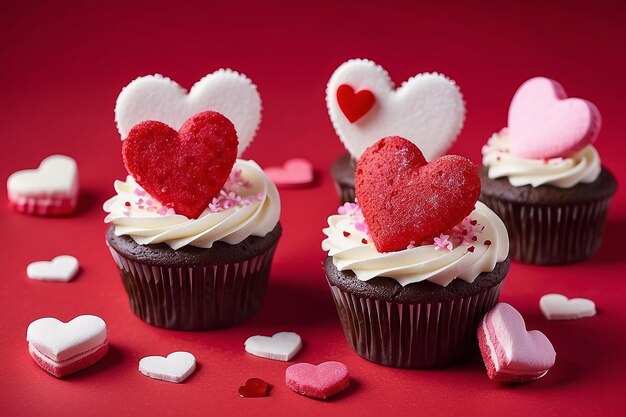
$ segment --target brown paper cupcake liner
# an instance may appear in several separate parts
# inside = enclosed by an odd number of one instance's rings
[[[481,319],[497,302],[502,282],[475,295],[441,302],[400,303],[362,297],[345,291],[329,282],[331,290],[345,335],[350,345],[360,356],[373,362],[392,367],[407,368],[427,368],[444,366],[464,359],[477,351],[476,330]]]
[[[571,203],[560,205],[543,205],[509,201],[493,197],[482,195],[481,200],[495,212],[506,224],[510,240],[510,254],[514,259],[524,263],[545,265],[571,263],[590,257],[596,252],[600,245],[610,200],[610,197],[585,203]]]
[[[342,205],[347,202],[351,202],[351,203],[355,201],[355,188],[352,186],[342,185],[335,182],[335,188],[341,204]]]
[[[109,245],[109,249],[117,265],[133,311],[140,318],[150,324],[160,327],[179,330],[205,330],[234,325],[251,317],[261,306],[264,296],[273,257],[278,242],[251,259],[233,263],[178,267],[148,265],[125,257]]]

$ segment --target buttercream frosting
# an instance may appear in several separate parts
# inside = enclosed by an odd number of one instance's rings
[[[278,192],[274,184],[254,161],[237,160],[235,163],[230,177],[220,193],[197,219],[190,219],[185,216],[177,214],[170,208],[163,206],[143,190],[130,175],[123,181],[115,181],[114,187],[117,194],[104,203],[103,209],[108,213],[104,222],[114,224],[116,236],[127,235],[140,245],[165,243],[175,250],[188,245],[203,248],[211,248],[214,242],[220,241],[235,245],[250,236],[264,236],[274,229],[279,219],[281,206]]]
[[[523,186],[530,185],[534,187],[545,185],[551,185],[561,188],[570,188],[580,183],[591,183],[597,179],[602,169],[600,158],[596,150],[592,145],[588,145],[581,150],[568,157],[563,157],[548,159],[528,159],[516,156],[510,152],[510,141],[505,128],[502,132],[494,133],[482,149],[483,159],[483,165],[488,168],[488,176],[493,179],[507,177],[512,186]]]
[[[378,252],[370,237],[357,206],[348,204],[339,209],[339,213],[328,218],[328,227],[322,230],[326,237],[322,243],[322,248],[332,257],[333,263],[340,271],[352,270],[359,280],[367,281],[375,277],[388,277],[394,279],[403,286],[424,281],[429,281],[445,287],[456,278],[472,283],[480,273],[492,271],[497,263],[505,260],[508,255],[509,243],[506,227],[497,215],[481,202],[477,202],[474,211],[451,231],[442,234],[431,241],[409,246],[405,250],[383,253]]]

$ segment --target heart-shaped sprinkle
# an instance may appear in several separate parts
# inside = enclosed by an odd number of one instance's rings
[[[343,84],[337,88],[336,98],[339,107],[347,119],[353,124],[367,114],[374,105],[376,100],[372,92],[368,90],[362,90],[356,93],[351,85]]]
[[[56,256],[52,261],[39,261],[31,263],[27,266],[27,275],[30,279],[37,280],[63,282],[68,282],[75,276],[79,268],[78,260],[74,257],[69,255]]]
[[[499,303],[484,317],[478,329],[478,340],[482,356],[490,379],[502,382],[527,382],[540,378],[545,375],[554,364],[556,354],[552,345],[546,336],[538,330],[527,331],[523,318],[517,310],[508,304],[504,303]]]
[[[212,110],[220,113],[232,121],[236,129],[239,140],[237,155],[241,155],[253,139],[261,119],[261,100],[255,85],[244,75],[228,69],[221,69],[204,77],[191,88],[188,94],[185,89],[170,79],[157,74],[137,78],[124,88],[118,97],[115,108],[115,118],[122,140],[126,139],[132,127],[144,121],[152,120],[162,122],[176,130],[180,129],[185,121],[198,113]]]
[[[76,161],[70,157],[62,155],[52,155],[44,159],[37,169],[29,169],[16,172],[10,175],[7,181],[7,187],[8,197],[11,204],[18,211],[30,214],[49,215],[60,215],[72,213],[76,206],[79,189],[78,184],[78,171]]]
[[[259,378],[251,378],[246,381],[245,386],[240,386],[238,390],[239,396],[243,398],[253,398],[266,397],[268,396],[269,386],[265,381]]]
[[[143,374],[151,378],[174,383],[181,383],[195,371],[196,367],[196,361],[194,356],[188,352],[179,351],[171,353],[166,357],[158,356],[151,356],[142,358],[139,363],[139,371]]]
[[[300,363],[289,366],[286,370],[285,378],[287,387],[296,392],[303,395],[316,398],[325,399],[330,397],[342,391],[348,387],[350,382],[349,371],[345,364],[335,361],[328,361],[318,365],[314,365],[307,363]]]
[[[596,313],[595,303],[591,300],[583,298],[577,298],[569,299],[565,296],[560,294],[548,294],[541,297],[540,302],[540,308],[545,317],[549,320],[568,320],[594,316]]]
[[[562,86],[557,82],[548,78],[536,77],[527,81],[518,89],[513,98],[509,109],[508,126],[512,153],[522,158],[545,159],[567,156],[594,142],[599,132],[601,125],[601,116],[595,105],[588,101],[576,98],[568,98]]]
[[[127,138],[123,143],[123,155],[124,163],[128,171],[145,190],[164,205],[172,208],[176,213],[192,218],[197,218],[219,192],[228,178],[236,158],[237,146],[237,136],[233,124],[224,116],[215,112],[203,112],[192,117],[184,123],[179,132],[158,121],[149,121],[143,122],[132,128]]]
[[[396,89],[387,71],[372,61],[360,59],[352,59],[340,65],[331,76],[326,89],[326,102],[329,116],[337,134],[348,151],[356,160],[370,146],[382,137],[396,135],[408,138],[421,149],[427,160],[443,155],[451,146],[460,132],[465,118],[465,105],[460,91],[455,83],[443,75],[434,73],[423,73],[409,79]]]
[[[105,322],[99,317],[91,315],[81,315],[66,323],[62,322],[55,318],[44,318],[36,320],[28,326],[26,338],[30,354],[33,359],[41,368],[54,375],[60,377],[76,372],[93,364],[105,356],[108,350],[107,328]]]
[[[472,212],[480,193],[480,175],[471,160],[455,155],[447,155],[428,163],[418,148],[412,142],[400,137],[388,137],[382,139],[366,150],[357,163],[355,178],[356,196],[375,246],[380,253],[406,249],[413,242],[423,242],[456,225]]]
[[[279,187],[300,186],[309,184],[313,182],[314,177],[312,164],[308,160],[301,158],[292,158],[285,162],[282,167],[269,167],[264,170],[267,176]]]
[[[265,173],[271,179],[273,183],[280,187],[292,187],[310,184],[313,182],[313,165],[307,160],[303,158],[294,158],[286,160],[282,167],[269,167],[264,169]]]
[[[249,337],[244,344],[246,352],[259,357],[282,361],[289,361],[299,352],[302,347],[301,337],[297,333],[291,332],[279,332],[270,337],[257,335]]]

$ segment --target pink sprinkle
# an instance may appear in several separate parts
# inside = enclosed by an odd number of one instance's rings
[[[153,200],[151,199],[147,199],[146,201],[146,205],[151,206],[153,205]]]
[[[147,195],[147,192],[141,188],[140,189],[139,187],[134,190],[134,194],[136,194],[138,196],[143,196]]]
[[[438,250],[443,249],[447,249],[451,252],[453,250],[454,246],[450,240],[449,241],[450,236],[442,233],[439,237],[435,237],[434,239],[435,249]]]

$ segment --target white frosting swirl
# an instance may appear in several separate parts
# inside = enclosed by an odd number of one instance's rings
[[[492,272],[497,262],[505,261],[509,251],[509,242],[506,227],[497,215],[481,202],[477,202],[475,210],[469,216],[480,225],[475,232],[477,238],[474,242],[461,244],[451,249],[439,248],[434,244],[423,244],[419,246],[395,252],[379,253],[364,229],[355,226],[354,217],[348,214],[331,215],[328,219],[329,227],[322,230],[327,237],[322,243],[322,248],[332,257],[333,263],[340,271],[352,270],[360,281],[366,281],[376,277],[391,277],[403,286],[427,280],[445,287],[456,278],[472,283],[481,272]]]
[[[579,183],[591,183],[597,179],[602,169],[599,154],[593,146],[589,145],[567,158],[537,159],[527,159],[516,156],[510,153],[509,139],[505,131],[494,134],[482,148],[483,160],[483,165],[488,168],[488,176],[493,179],[503,177],[507,177],[512,186],[520,186],[530,185],[534,187],[547,184],[562,188],[570,188]]]
[[[246,204],[228,204],[221,209],[216,210],[209,207],[196,219],[190,219],[185,216],[176,214],[172,210],[162,206],[142,189],[130,175],[125,181],[115,181],[114,185],[117,195],[105,202],[103,208],[108,214],[104,222],[114,224],[116,236],[127,235],[139,244],[150,244],[165,243],[175,250],[187,245],[203,248],[210,248],[216,240],[236,245],[250,236],[264,236],[274,229],[279,219],[281,206],[278,192],[274,184],[254,161],[236,160],[232,173],[240,171],[240,177],[247,185],[240,187],[235,197]]]

